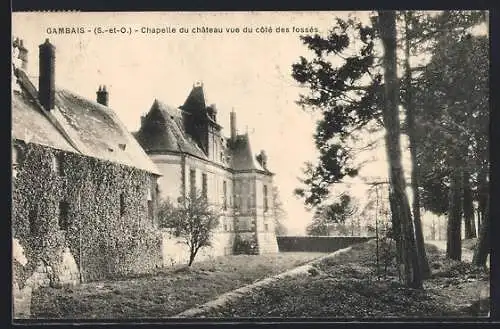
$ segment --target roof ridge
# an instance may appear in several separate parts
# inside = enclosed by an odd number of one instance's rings
[[[116,113],[113,109],[112,107],[107,106],[103,105],[96,100],[87,98],[84,96],[78,93],[63,87],[56,87],[56,92],[63,92],[71,94],[71,95],[76,96],[82,99],[83,101],[88,102],[93,104],[91,105],[96,105],[105,110],[109,112]]]
[[[33,95],[36,89],[25,72],[19,69],[16,69],[16,76],[22,88],[27,91],[29,95],[36,105],[38,109],[42,114],[56,129],[77,152],[81,154],[86,154],[82,150],[81,146],[72,139],[66,130],[59,121],[56,116],[51,113],[45,110],[41,104],[38,99],[38,95]],[[21,77],[18,76],[21,75]]]
[[[31,110],[40,112],[49,122],[53,129],[68,143],[72,150],[81,155],[139,169],[157,175],[161,175],[160,171],[131,134],[120,119],[116,112],[111,109],[66,88],[56,88],[54,109],[49,111],[45,110],[38,100],[38,92],[24,72],[20,70],[17,77],[22,87],[26,92],[26,100],[32,103]],[[129,146],[125,150],[113,153],[114,147],[119,147],[123,143]],[[118,143],[118,145],[114,144],[113,149],[109,149],[111,143]],[[77,121],[75,126],[72,118]]]

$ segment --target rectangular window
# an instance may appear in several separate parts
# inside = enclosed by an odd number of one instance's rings
[[[268,190],[267,185],[264,185],[263,188],[263,194],[264,208],[264,212],[267,212],[268,210]]]
[[[68,203],[63,201],[59,203],[59,219],[58,223],[61,230],[67,230],[69,226],[69,205]]]
[[[154,221],[154,210],[153,201],[149,200],[147,201],[148,211],[148,217],[154,227],[155,222]]]
[[[150,176],[149,175],[146,179],[146,184],[147,188],[146,195],[146,200],[148,201],[152,201],[152,191],[153,187],[152,180]]]
[[[193,169],[191,169],[190,172],[190,197],[193,198],[196,196],[196,171]]]
[[[207,174],[203,173],[202,176],[202,194],[203,198],[207,199]]]
[[[240,186],[239,181],[235,181],[237,180],[233,181],[233,195],[234,193],[233,204],[234,208],[239,211],[240,207],[241,207],[240,202]]]
[[[267,222],[265,225],[264,223],[265,231],[267,231],[269,230]]]
[[[223,181],[223,210],[227,210],[227,182],[225,181]]]
[[[151,201],[152,201],[152,194],[151,187],[148,186],[147,191],[147,193],[146,198],[148,202]]]
[[[64,156],[62,153],[58,155],[59,169],[58,173],[60,177],[64,175]]]
[[[29,219],[28,217],[29,223],[29,229],[31,234],[35,234],[35,236],[38,232],[37,227],[37,209],[30,209],[29,214]]]
[[[62,176],[64,175],[64,166],[63,168],[64,160],[64,155],[61,153],[60,153],[55,156],[52,157],[52,169],[57,175]]]
[[[123,216],[125,213],[125,196],[122,192],[120,195],[120,216]]]

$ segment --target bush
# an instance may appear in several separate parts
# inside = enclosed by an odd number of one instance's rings
[[[237,254],[256,254],[256,248],[257,244],[255,240],[253,239],[244,239],[239,235],[237,235],[235,239],[234,246],[234,253]]]

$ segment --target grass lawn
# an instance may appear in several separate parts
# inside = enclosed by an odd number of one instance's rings
[[[220,257],[200,262],[195,262],[191,268],[180,266],[163,269],[153,275],[148,275],[116,281],[87,283],[76,287],[59,289],[51,288],[43,288],[33,293],[31,310],[33,318],[82,319],[157,318],[173,316],[185,310],[214,299],[219,295],[273,275],[301,265],[326,254],[324,253],[310,253],[289,252],[284,253],[254,256],[248,255],[237,255]]]
[[[295,277],[284,278],[267,286],[256,288],[253,292],[234,302],[230,302],[199,315],[203,317],[263,317],[280,318],[284,317],[367,318],[408,317],[484,316],[488,314],[489,295],[489,278],[487,274],[466,263],[446,260],[442,251],[434,246],[428,246],[427,251],[432,270],[432,277],[424,282],[424,290],[407,289],[399,283],[394,264],[388,264],[387,268],[382,264],[377,272],[375,249],[375,240],[354,246],[351,250],[336,257],[323,259],[307,274]]]

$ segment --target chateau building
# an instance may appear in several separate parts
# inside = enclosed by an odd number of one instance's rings
[[[217,109],[215,105],[207,105],[204,93],[203,85],[199,83],[194,85],[184,104],[176,108],[167,105],[156,99],[147,114],[142,117],[140,129],[134,134],[137,140],[159,169],[163,176],[158,180],[159,198],[176,200],[181,196],[189,196],[198,191],[206,195],[209,202],[219,206],[223,214],[220,226],[215,235],[211,255],[233,254],[236,241],[245,241],[256,248],[252,252],[259,253],[277,252],[278,248],[274,228],[275,223],[272,201],[273,173],[268,169],[266,153],[262,151],[257,155],[253,154],[248,134],[237,134],[236,114],[233,110],[230,114],[230,136],[226,137],[221,134],[222,127],[217,121]]]

